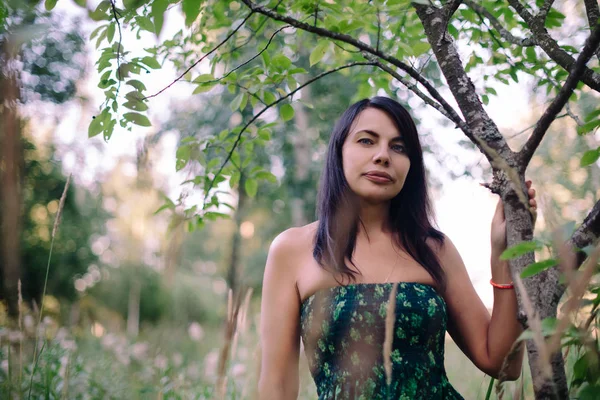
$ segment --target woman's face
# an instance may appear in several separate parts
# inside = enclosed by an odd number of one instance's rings
[[[345,177],[352,191],[362,199],[372,203],[378,203],[390,201],[401,191],[410,167],[410,160],[401,134],[392,120],[385,112],[375,108],[366,108],[357,116],[343,145],[342,150],[343,168]]]

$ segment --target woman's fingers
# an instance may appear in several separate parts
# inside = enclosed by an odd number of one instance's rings
[[[536,193],[535,189],[533,188],[532,187],[532,181],[530,180],[528,180],[525,182],[528,189],[529,203],[530,204],[532,208],[537,208],[537,203],[535,199]]]

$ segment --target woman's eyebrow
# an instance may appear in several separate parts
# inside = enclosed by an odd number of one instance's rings
[[[357,131],[356,134],[357,135],[361,133],[366,133],[372,136],[379,138],[380,136],[377,132],[367,129],[362,129],[364,130]],[[404,140],[402,136],[400,135],[391,139],[391,142],[404,142]]]

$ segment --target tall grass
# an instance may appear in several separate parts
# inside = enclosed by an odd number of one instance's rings
[[[52,253],[56,236],[59,228],[60,221],[72,175],[69,175],[65,184],[65,186],[59,202],[58,210],[57,210],[54,223],[51,237],[51,241],[48,258],[42,294],[42,298],[36,330],[36,334],[33,354],[34,360],[34,365],[31,373],[28,394],[28,399],[30,399],[33,385],[33,380],[40,357],[45,345],[45,341],[40,350],[40,354],[37,354],[39,339],[39,333],[41,325],[44,308],[44,304],[50,268]]]

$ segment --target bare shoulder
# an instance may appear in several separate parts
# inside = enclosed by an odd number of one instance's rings
[[[307,245],[312,245],[312,244],[318,223],[318,221],[299,227],[292,227],[280,233],[272,242],[270,248],[270,252],[274,252],[278,253],[282,252],[286,253],[293,252],[293,253],[305,250]]]
[[[445,234],[443,234],[443,243],[431,237],[426,239],[426,243],[432,248],[436,255],[443,269],[447,272],[452,272],[450,271],[457,263],[461,258],[459,253],[456,247],[450,238]]]
[[[312,257],[312,249],[314,237],[318,224],[312,223],[304,226],[290,228],[280,233],[272,242],[270,246],[265,274],[278,277],[277,280],[283,279],[287,280],[293,278],[295,283],[301,267],[306,261],[307,257]]]

